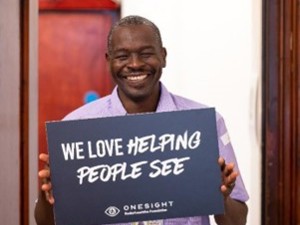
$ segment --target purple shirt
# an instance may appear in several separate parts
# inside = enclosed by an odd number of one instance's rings
[[[127,113],[118,96],[117,88],[116,86],[111,95],[106,96],[98,100],[94,101],[79,108],[67,115],[63,120],[72,120],[93,118],[117,116],[126,115]],[[162,83],[161,86],[161,96],[157,107],[156,112],[161,112],[182,110],[206,108],[207,106],[185,98],[170,93]],[[235,165],[235,170],[239,173],[238,165],[236,159],[223,118],[219,113],[216,113],[218,139],[219,151],[220,155],[224,158],[226,162],[233,162]],[[163,225],[208,225],[210,224],[208,216],[198,216],[194,217],[167,219],[163,220]],[[241,176],[238,176],[235,186],[230,196],[234,199],[244,202],[248,200],[249,198],[243,182]],[[121,225],[128,225],[131,223],[124,223]]]

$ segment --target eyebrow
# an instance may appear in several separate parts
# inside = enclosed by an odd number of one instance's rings
[[[134,51],[137,52],[141,52],[147,50],[151,50],[151,51],[155,50],[155,47],[151,46],[144,46],[140,48]],[[121,48],[119,49],[114,50],[113,49],[112,54],[118,54],[123,52],[126,53],[124,52],[128,52],[130,51],[126,48]]]

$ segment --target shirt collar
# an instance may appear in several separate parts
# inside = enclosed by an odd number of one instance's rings
[[[162,83],[160,83],[160,88],[161,90],[160,97],[156,111],[157,112],[162,112],[173,111],[177,110],[176,105],[172,97],[172,95]],[[126,115],[127,113],[118,95],[117,86],[113,89],[111,96],[111,99],[113,114],[117,116],[120,115]]]
[[[118,92],[117,87],[116,85],[112,92],[111,96],[111,100],[112,114],[116,116],[120,116],[128,114],[127,113],[118,95]]]
[[[172,95],[162,83],[160,83],[161,88],[160,99],[157,107],[156,112],[160,112],[175,111],[177,108],[172,96]]]

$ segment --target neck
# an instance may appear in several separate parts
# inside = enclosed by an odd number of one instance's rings
[[[156,111],[160,96],[160,90],[157,91],[146,98],[141,99],[137,100],[129,99],[123,96],[124,97],[120,97],[122,103],[126,111],[130,114],[141,113],[154,112]]]
[[[157,107],[157,103],[159,102],[155,102],[155,104],[152,103],[148,104],[148,103],[144,101],[145,102],[127,102],[127,104],[124,104],[124,107],[129,114],[140,113],[155,112]]]

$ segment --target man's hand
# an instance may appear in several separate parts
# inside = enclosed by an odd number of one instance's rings
[[[238,173],[234,171],[234,163],[230,163],[226,164],[224,158],[220,157],[219,156],[218,162],[220,166],[222,173],[222,182],[221,191],[226,199],[231,193],[235,185],[236,179],[237,178],[239,174]]]
[[[45,195],[47,200],[50,204],[54,204],[54,198],[52,194],[52,187],[50,179],[50,175],[49,160],[49,155],[44,153],[42,153],[39,155],[39,159],[45,164],[44,169],[41,169],[38,174],[38,175],[42,182],[41,189],[41,190],[45,192]]]
[[[238,201],[231,198],[230,195],[235,186],[235,184],[236,180],[239,175],[234,169],[235,166],[234,163],[228,163],[227,165],[224,159],[225,158],[219,157],[218,162],[220,166],[222,173],[222,180],[221,191],[224,197],[225,209],[225,213],[222,215],[215,215],[215,220],[218,225],[245,225],[246,223],[248,210],[247,205],[243,202]]]

